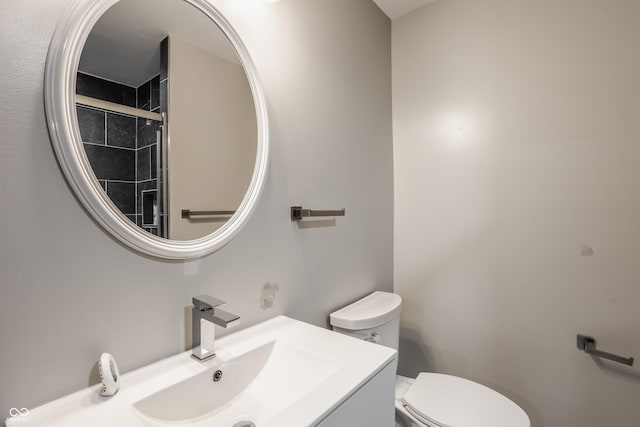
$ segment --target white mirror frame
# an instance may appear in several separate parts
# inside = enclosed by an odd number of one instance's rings
[[[181,241],[164,239],[148,233],[133,223],[117,208],[97,181],[84,150],[78,124],[75,99],[76,85],[76,74],[83,47],[95,23],[109,8],[121,0],[75,0],[69,6],[55,30],[48,52],[45,71],[44,92],[46,115],[52,144],[62,171],[79,200],[98,223],[114,237],[131,248],[144,254],[167,259],[185,259],[198,258],[212,253],[231,241],[249,220],[261,196],[267,172],[269,149],[267,108],[255,67],[247,50],[237,33],[217,9],[206,0],[181,0],[193,5],[220,27],[235,48],[246,73],[254,99],[257,123],[257,153],[253,175],[247,192],[236,212],[225,224],[213,233],[195,240]]]

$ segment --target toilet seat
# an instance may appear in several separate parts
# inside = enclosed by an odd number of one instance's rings
[[[530,427],[529,419],[525,412],[516,404],[501,394],[485,386],[466,379],[449,375],[433,373],[420,373],[413,383],[408,388],[400,400],[407,412],[427,426],[444,427]]]

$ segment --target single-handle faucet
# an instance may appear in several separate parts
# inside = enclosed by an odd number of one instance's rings
[[[225,304],[225,302],[209,295],[200,295],[192,298],[193,305],[192,310],[192,357],[202,361],[215,356],[214,346],[215,342],[215,324],[226,328],[240,317],[215,307]]]

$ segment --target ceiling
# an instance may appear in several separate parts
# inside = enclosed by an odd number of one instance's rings
[[[131,86],[135,88],[160,73],[160,42],[168,35],[178,38],[206,51],[233,62],[239,63],[235,50],[222,31],[203,13],[187,3],[173,0],[121,0],[109,9],[98,21],[93,28],[85,44],[78,69],[83,72]]]
[[[238,62],[234,50],[222,32],[202,13],[186,3],[172,0],[122,0],[109,9],[95,25],[85,45],[79,67],[83,72],[136,87],[159,73],[159,42],[169,34],[231,61]],[[373,0],[389,18],[393,19],[429,4],[437,0]]]
[[[410,12],[418,9],[430,3],[432,3],[437,0],[373,0],[380,8],[389,18],[393,19]]]

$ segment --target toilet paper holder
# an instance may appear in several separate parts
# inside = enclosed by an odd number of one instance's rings
[[[582,350],[590,355],[598,357],[620,363],[625,365],[632,366],[634,362],[634,358],[632,356],[627,358],[617,355],[599,350],[596,349],[596,342],[595,338],[579,334],[577,336],[577,345],[578,349]]]

